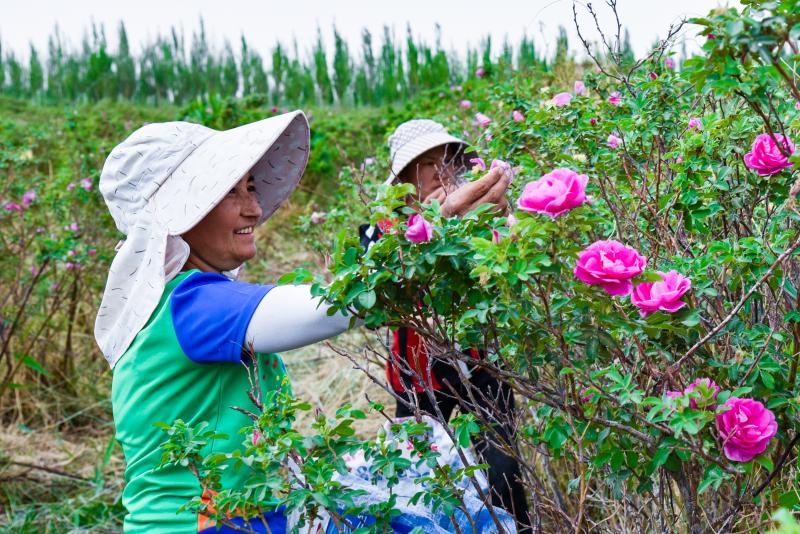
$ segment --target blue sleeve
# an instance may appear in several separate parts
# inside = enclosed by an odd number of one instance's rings
[[[232,281],[219,274],[202,272],[190,275],[175,288],[170,298],[171,315],[176,336],[183,351],[195,363],[213,363],[226,362],[237,363],[241,361],[247,328],[254,312],[265,295],[275,286],[252,284]]]

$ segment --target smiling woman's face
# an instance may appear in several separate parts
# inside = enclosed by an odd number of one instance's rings
[[[194,227],[181,236],[190,246],[190,255],[183,269],[195,268],[209,272],[220,272],[234,269],[256,255],[256,249],[253,231],[262,215],[255,188],[253,177],[248,175],[237,183],[216,207],[210,212]]]

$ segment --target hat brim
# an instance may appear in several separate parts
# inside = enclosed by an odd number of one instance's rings
[[[243,177],[252,172],[259,201],[263,214],[258,224],[263,223],[288,197],[296,187],[306,167],[309,155],[310,133],[308,122],[303,112],[298,110],[213,134],[203,142],[181,163],[155,193],[152,199],[157,217],[166,227],[170,235],[181,235],[199,223]]]
[[[470,146],[466,142],[449,134],[441,132],[434,132],[419,136],[404,145],[398,150],[393,159],[390,174],[387,178],[384,183],[388,185],[394,182],[397,177],[412,161],[427,151],[437,147],[449,144],[459,144],[465,147]]]

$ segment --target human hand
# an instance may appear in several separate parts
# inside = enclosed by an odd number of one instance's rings
[[[423,203],[429,203],[435,199],[439,201],[442,215],[446,217],[460,216],[474,209],[483,204],[487,203],[497,205],[494,209],[503,215],[508,209],[508,204],[505,194],[511,182],[511,172],[507,169],[496,167],[479,179],[454,190],[448,190],[441,186],[424,199]]]

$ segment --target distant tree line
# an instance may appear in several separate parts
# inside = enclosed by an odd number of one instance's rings
[[[0,94],[50,103],[92,101],[104,99],[127,100],[152,104],[170,103],[181,104],[213,94],[246,96],[256,94],[266,95],[277,105],[339,104],[344,105],[378,105],[396,101],[424,90],[459,83],[475,75],[480,66],[487,75],[500,75],[513,69],[548,68],[548,64],[565,59],[568,50],[566,31],[561,27],[554,58],[549,61],[537,52],[532,40],[525,37],[514,47],[506,40],[495,54],[490,37],[485,38],[478,49],[468,49],[465,59],[442,48],[437,25],[437,36],[432,46],[414,37],[409,26],[404,39],[399,39],[385,26],[379,44],[367,29],[362,30],[360,45],[356,51],[333,27],[334,48],[330,57],[319,28],[315,41],[304,52],[295,41],[290,48],[278,42],[266,59],[241,36],[237,53],[229,40],[218,50],[209,43],[202,18],[188,43],[183,32],[175,29],[143,46],[138,54],[132,52],[124,23],[119,23],[116,46],[112,52],[104,27],[93,24],[77,49],[69,47],[57,26],[49,37],[47,53],[43,54],[31,44],[27,62],[20,60],[13,50],[4,50],[0,41]]]

